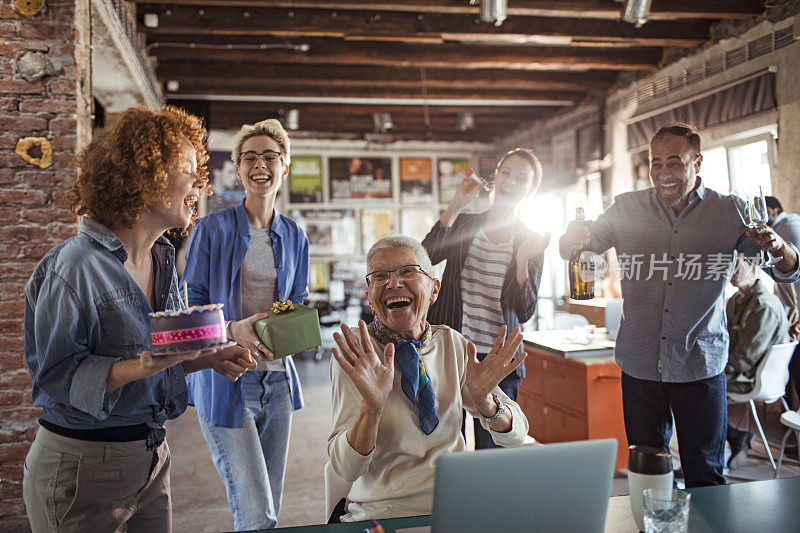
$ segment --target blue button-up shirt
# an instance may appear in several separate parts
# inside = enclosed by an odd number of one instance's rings
[[[737,252],[752,258],[760,252],[754,241],[743,233],[746,229],[737,212],[733,199],[706,188],[701,184],[690,194],[688,206],[678,215],[658,199],[655,189],[623,193],[590,227],[591,239],[588,249],[599,254],[614,246],[619,258],[623,302],[623,315],[616,343],[615,358],[622,371],[637,379],[668,382],[688,382],[712,377],[722,372],[727,361],[729,341],[726,322],[724,290],[732,273]],[[800,269],[784,274],[773,267],[765,270],[778,282],[793,282],[800,279]]]
[[[188,244],[183,279],[187,284],[190,305],[224,303],[223,311],[227,320],[242,320],[242,264],[250,243],[250,226],[243,202],[239,205],[202,217],[194,227]],[[277,276],[278,297],[283,300],[288,299],[301,304],[307,295],[309,261],[307,236],[295,221],[275,211],[270,233]],[[198,415],[216,427],[241,427],[244,413],[244,401],[242,381],[231,382],[213,371],[202,370],[186,376],[190,392],[190,404],[196,406]],[[288,356],[285,360],[294,409],[300,409],[303,405],[300,383],[292,357]]]
[[[149,313],[153,312],[149,301],[123,266],[128,255],[121,241],[106,226],[83,216],[78,234],[50,250],[38,264],[25,288],[24,354],[33,382],[33,403],[43,408],[42,419],[60,426],[76,429],[96,429],[146,423],[156,431],[168,419],[176,418],[187,408],[187,391],[182,365],[176,365],[147,378],[132,382],[110,391],[106,391],[106,381],[112,365],[118,361],[137,358],[142,351],[151,349]],[[175,250],[169,242],[161,236],[150,251],[154,260],[156,308],[162,310],[182,308],[174,266]]]

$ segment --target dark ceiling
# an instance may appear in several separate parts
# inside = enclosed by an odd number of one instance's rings
[[[157,60],[157,76],[169,101],[177,102],[205,115],[211,128],[231,129],[269,117],[285,119],[289,108],[299,111],[299,127],[292,137],[361,138],[377,131],[373,113],[388,112],[392,117],[391,139],[459,140],[488,142],[588,99],[601,97],[619,81],[653,70],[667,57],[674,57],[713,39],[712,28],[717,21],[751,19],[764,11],[763,0],[653,0],[649,21],[641,29],[619,20],[623,4],[613,0],[508,0],[508,17],[500,27],[479,20],[479,6],[471,6],[469,0],[342,1],[230,0],[135,2],[139,31],[145,35],[148,53]],[[471,112],[475,127],[462,130],[461,113]]]

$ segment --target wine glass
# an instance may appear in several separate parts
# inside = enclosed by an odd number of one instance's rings
[[[741,189],[736,188],[736,189],[731,190],[731,195],[738,214],[743,224],[748,228],[754,228],[758,226],[758,220],[755,219],[756,214],[753,205],[753,197],[747,192]],[[761,266],[766,260],[762,252],[759,256],[759,264],[756,266]]]
[[[758,186],[758,194],[753,196],[751,205],[752,217],[755,226],[767,225],[769,217],[762,187]],[[776,265],[784,257],[774,257],[767,249],[764,265],[770,267]]]

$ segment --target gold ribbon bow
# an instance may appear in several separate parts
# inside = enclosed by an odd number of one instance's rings
[[[283,312],[289,312],[294,310],[295,308],[291,300],[281,300],[273,303],[271,307],[271,311],[275,314],[279,314]]]

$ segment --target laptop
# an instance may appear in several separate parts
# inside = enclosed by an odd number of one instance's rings
[[[613,476],[617,444],[615,439],[594,440],[445,454],[436,460],[432,525],[432,533],[547,532],[603,532]]]
[[[623,298],[614,298],[608,300],[605,309],[605,316],[604,321],[607,332],[608,338],[612,340],[616,340],[617,334],[620,326],[622,315],[622,310]]]

